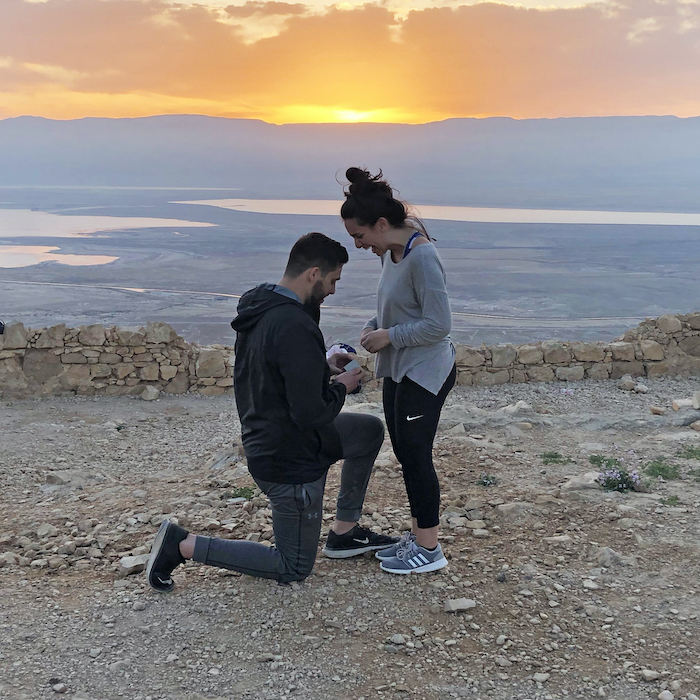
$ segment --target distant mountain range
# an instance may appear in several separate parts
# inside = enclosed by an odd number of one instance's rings
[[[621,117],[515,120],[509,118],[455,119],[421,125],[365,124],[270,125],[261,121],[181,115],[126,119],[88,118],[63,122],[27,116],[0,120],[0,186],[104,186],[240,188],[240,193],[226,193],[221,196],[280,198],[339,198],[341,191],[336,181],[350,164],[382,169],[404,198],[425,204],[660,211],[700,211],[700,118],[681,119],[674,117]]]

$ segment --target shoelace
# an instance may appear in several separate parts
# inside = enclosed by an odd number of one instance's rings
[[[409,532],[403,535],[397,546],[397,550],[396,557],[405,562],[414,555],[416,551],[415,536]]]

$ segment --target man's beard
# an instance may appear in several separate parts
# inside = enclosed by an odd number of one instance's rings
[[[320,309],[325,297],[323,294],[323,285],[321,281],[315,282],[315,284],[311,291],[311,292],[304,305],[308,312],[317,323],[320,321]]]

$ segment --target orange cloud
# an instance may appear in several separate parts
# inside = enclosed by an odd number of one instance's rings
[[[682,0],[626,0],[568,9],[529,9],[494,3],[412,10],[402,19],[384,6],[369,3],[356,8],[306,12],[302,3],[254,2],[223,8],[169,3],[162,0],[53,0],[36,2],[4,0],[0,7],[0,117],[27,113],[51,117],[127,116],[188,111],[216,115],[256,117],[272,121],[423,121],[461,116],[507,115],[519,118],[622,114],[671,113],[681,116],[700,114],[700,5]]]

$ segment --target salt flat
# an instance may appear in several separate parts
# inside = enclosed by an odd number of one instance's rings
[[[232,342],[230,325],[239,295],[258,283],[279,280],[291,245],[301,234],[317,229],[345,243],[351,255],[336,293],[324,306],[322,326],[327,336],[356,343],[360,328],[373,312],[380,268],[378,259],[369,252],[355,250],[337,215],[258,213],[176,202],[184,197],[181,190],[46,188],[3,190],[3,216],[17,216],[17,210],[33,210],[57,224],[39,228],[30,240],[7,229],[0,236],[0,252],[28,244],[49,249],[52,255],[117,257],[110,264],[77,266],[48,262],[22,267],[0,268],[0,317],[6,321],[17,319],[35,327],[63,321],[71,325],[101,322],[126,326],[156,319],[169,322],[189,340],[204,342]],[[523,341],[548,338],[610,339],[647,316],[693,311],[700,296],[700,277],[696,274],[700,253],[700,227],[628,224],[498,223],[429,220],[429,227],[445,265],[454,314],[453,338],[469,344]],[[220,201],[221,191],[197,191],[197,201]],[[96,230],[94,220],[108,219],[108,230]],[[66,226],[74,233],[65,238]]]

